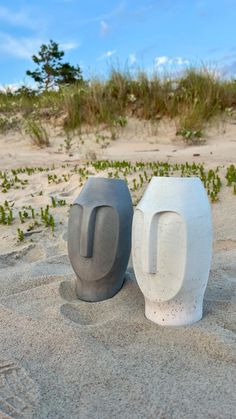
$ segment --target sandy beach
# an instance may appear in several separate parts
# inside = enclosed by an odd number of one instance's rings
[[[50,147],[40,148],[33,145],[28,137],[17,132],[10,132],[0,135],[1,172],[27,167],[41,167],[49,170],[16,174],[20,179],[29,181],[17,189],[13,186],[6,193],[0,190],[0,206],[6,201],[14,203],[13,212],[15,219],[11,225],[0,225],[0,418],[75,419],[143,418],[148,419],[234,419],[236,410],[236,348],[235,344],[236,330],[235,304],[236,300],[236,197],[225,179],[226,168],[231,164],[236,164],[236,126],[234,122],[225,122],[209,128],[203,144],[189,145],[175,135],[175,126],[168,121],[160,122],[157,127],[131,118],[115,140],[96,142],[96,134],[88,130],[74,137],[69,152],[64,149],[64,138],[58,126],[51,130]],[[77,165],[88,171],[87,176],[107,176],[108,170],[96,172],[87,161],[96,159],[139,161],[163,161],[171,164],[188,162],[203,163],[207,169],[219,167],[219,172],[223,183],[218,201],[212,204],[214,235],[213,257],[209,280],[204,300],[204,315],[202,320],[194,325],[176,328],[159,326],[147,320],[144,315],[144,300],[135,279],[131,260],[128,267],[124,285],[118,294],[109,300],[97,303],[86,303],[77,299],[74,286],[75,276],[67,256],[67,226],[69,206],[79,193],[85,179],[72,169]],[[27,230],[32,220],[27,219],[21,225],[17,212],[30,205],[37,210],[51,204],[52,196],[67,203],[52,209],[55,220],[55,231],[38,224]],[[17,239],[17,228],[24,230],[25,236],[21,243]],[[136,193],[134,202],[140,200],[147,183]]]

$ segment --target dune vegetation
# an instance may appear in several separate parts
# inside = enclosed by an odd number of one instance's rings
[[[165,117],[174,119],[176,123],[176,134],[181,136],[188,141],[197,141],[202,138],[205,126],[223,113],[229,116],[233,113],[236,106],[236,80],[224,80],[217,77],[211,72],[204,68],[200,69],[189,68],[178,78],[159,77],[155,75],[150,76],[141,71],[134,75],[129,72],[112,69],[106,80],[95,78],[88,81],[82,79],[74,84],[60,85],[57,90],[36,90],[26,87],[22,87],[14,92],[8,90],[0,92],[0,131],[4,131],[21,126],[26,126],[26,130],[33,132],[39,145],[48,145],[47,136],[41,124],[45,120],[50,123],[50,119],[60,118],[62,125],[66,132],[80,129],[83,124],[96,127],[104,123],[111,132],[115,131],[116,127],[125,126],[130,116],[155,122]]]

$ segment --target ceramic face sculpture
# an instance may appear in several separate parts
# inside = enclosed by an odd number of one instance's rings
[[[142,199],[136,208],[133,221],[132,244],[132,254],[134,269],[138,284],[145,298],[145,313],[147,318],[161,325],[183,325],[192,323],[201,319],[202,313],[203,298],[208,279],[210,267],[212,250],[212,227],[210,206],[206,192],[199,178],[153,177]]]
[[[130,254],[131,246],[131,231],[133,212],[131,197],[126,183],[122,180],[99,178],[89,178],[70,210],[68,229],[68,251],[70,260],[77,277],[76,285],[78,298],[87,301],[99,301],[112,297],[122,286]]]

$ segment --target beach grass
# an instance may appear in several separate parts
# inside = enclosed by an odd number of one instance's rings
[[[128,71],[117,70],[113,68],[107,79],[95,78],[68,86],[61,87],[58,91],[45,91],[41,92],[26,88],[22,88],[15,92],[6,91],[0,93],[0,108],[1,120],[0,129],[5,130],[12,127],[9,123],[9,115],[20,113],[23,119],[27,118],[36,123],[41,119],[59,118],[63,114],[63,126],[68,131],[78,129],[84,124],[96,127],[100,124],[105,124],[111,131],[120,123],[130,116],[155,122],[164,117],[175,119],[177,133],[190,138],[200,137],[207,123],[224,113],[230,114],[236,106],[236,80],[222,80],[205,68],[198,69],[189,67],[180,77],[161,77],[156,74],[150,76],[142,70],[133,75]]]

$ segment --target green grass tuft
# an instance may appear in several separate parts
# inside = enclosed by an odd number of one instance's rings
[[[34,144],[40,147],[50,146],[49,140],[49,137],[47,132],[40,122],[36,122],[35,120],[31,119],[26,119],[25,124],[25,130],[26,132],[30,137],[33,143]]]

